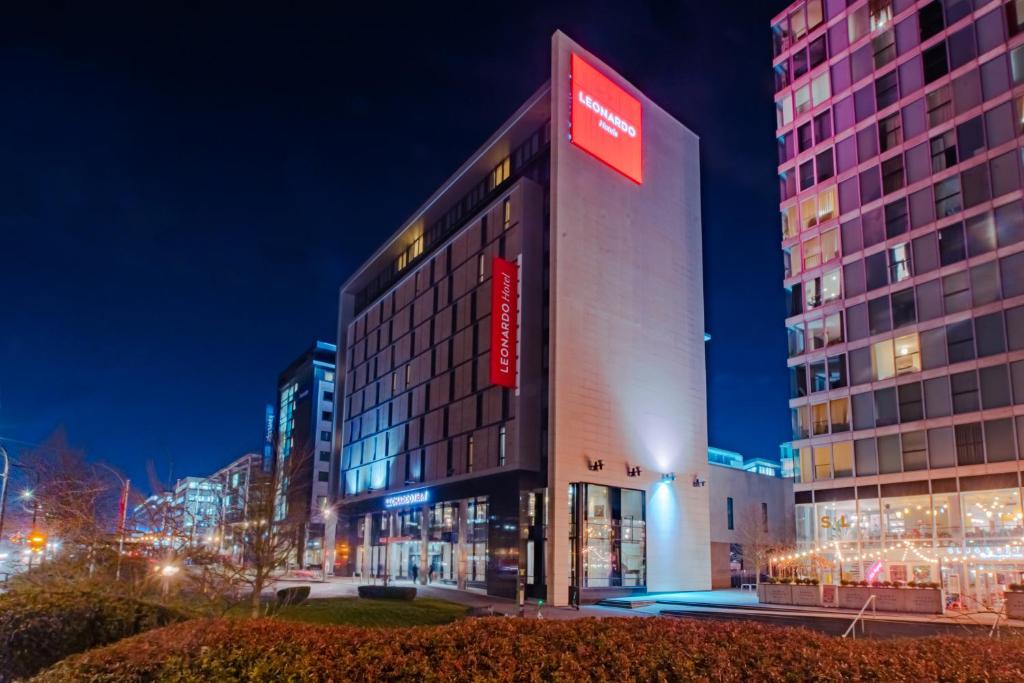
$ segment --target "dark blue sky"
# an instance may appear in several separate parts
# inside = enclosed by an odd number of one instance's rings
[[[277,373],[315,338],[334,338],[337,288],[348,273],[548,77],[551,33],[559,27],[605,60],[701,136],[707,326],[714,338],[709,348],[710,432],[713,445],[774,457],[787,432],[785,357],[770,74],[769,18],[783,3],[654,2],[408,4],[401,12],[389,3],[342,3],[283,14],[251,5],[162,13],[141,3],[43,10],[5,8],[0,14],[0,317],[0,437],[34,443],[64,425],[70,442],[144,480],[147,460],[163,475],[205,474],[246,450],[260,447],[264,403],[272,400]]]

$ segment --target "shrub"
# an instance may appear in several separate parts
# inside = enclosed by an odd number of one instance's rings
[[[794,583],[794,579],[791,577],[785,577],[781,579],[781,583],[791,585]]]
[[[0,596],[0,681],[27,677],[69,655],[186,618],[183,613],[161,606],[133,599],[86,591],[17,591]]]
[[[719,683],[738,681],[873,680],[898,681],[964,680],[1019,681],[1024,665],[1024,650],[1017,640],[949,636],[890,640],[840,639],[809,631],[743,621],[717,622],[669,618],[624,618],[553,620],[486,618],[467,620],[448,626],[380,630],[341,626],[321,626],[269,620],[205,619],[150,632],[64,660],[38,677],[40,683],[174,680],[178,683],[236,680],[259,681],[508,681],[713,680]]]
[[[288,606],[300,605],[308,599],[311,590],[310,586],[295,586],[281,589],[277,591],[277,608]]]
[[[413,600],[418,590],[414,587],[384,586],[361,585],[357,588],[359,597],[363,598],[382,599],[405,600]]]

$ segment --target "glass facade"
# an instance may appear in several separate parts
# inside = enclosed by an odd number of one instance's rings
[[[809,552],[820,559],[818,568],[826,580],[862,580],[873,576],[875,580],[941,582],[949,595],[949,601],[967,609],[997,606],[1007,585],[1024,581],[1024,515],[1019,487],[978,491],[925,494],[801,504],[796,505],[798,552]],[[802,571],[810,571],[810,561],[801,566]]]
[[[818,569],[826,580],[877,578],[942,582],[954,603],[968,608],[997,603],[1003,586],[1020,579],[1024,565],[1020,478],[1024,444],[1024,148],[1024,24],[1016,3],[806,0],[794,3],[772,21],[782,251],[784,264],[792,442],[786,446],[788,472],[795,478],[797,534],[802,552],[819,555]]]
[[[571,510],[577,504],[582,505],[581,514],[583,533],[580,543],[581,588],[641,587],[646,585],[646,531],[644,491],[588,484],[577,484],[569,497]],[[571,536],[576,535],[573,527]]]

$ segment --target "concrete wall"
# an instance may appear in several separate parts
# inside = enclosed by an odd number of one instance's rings
[[[647,587],[652,591],[707,589],[711,585],[707,487],[692,487],[693,476],[707,472],[707,451],[698,138],[596,58],[560,33],[554,34],[552,52],[552,143],[553,153],[551,251],[551,418],[549,471],[550,511],[549,599],[558,606],[567,603],[570,567],[567,488],[571,482],[588,482],[646,490],[647,505]],[[643,184],[636,184],[568,141],[570,53],[574,51],[642,103]],[[602,459],[605,465],[600,473],[587,470],[587,460]],[[640,466],[641,477],[627,477],[626,466]],[[661,483],[662,473],[676,473],[676,481]]]
[[[792,480],[766,476],[729,467],[710,464],[708,468],[708,484],[710,512],[710,534],[712,549],[712,567],[714,587],[728,587],[730,581],[729,562],[729,545],[750,542],[752,533],[763,542],[781,545],[786,545],[793,542],[795,529]],[[766,533],[761,532],[761,503],[768,503],[768,529]],[[728,528],[727,500],[730,496],[733,500],[733,530]]]

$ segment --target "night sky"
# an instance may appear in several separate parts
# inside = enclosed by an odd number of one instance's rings
[[[711,444],[773,458],[788,432],[783,314],[768,20],[785,2],[735,2],[435,3],[338,3],[320,9],[262,10],[250,3],[163,13],[145,4],[75,3],[78,8],[43,11],[40,2],[0,11],[0,418],[0,435],[10,448],[42,440],[62,425],[71,443],[145,481],[147,460],[163,478],[208,473],[262,442],[263,405],[273,400],[277,373],[317,337],[334,341],[337,288],[353,270],[549,76],[550,36],[558,27],[599,56],[701,137],[706,326],[713,336],[708,352]]]

